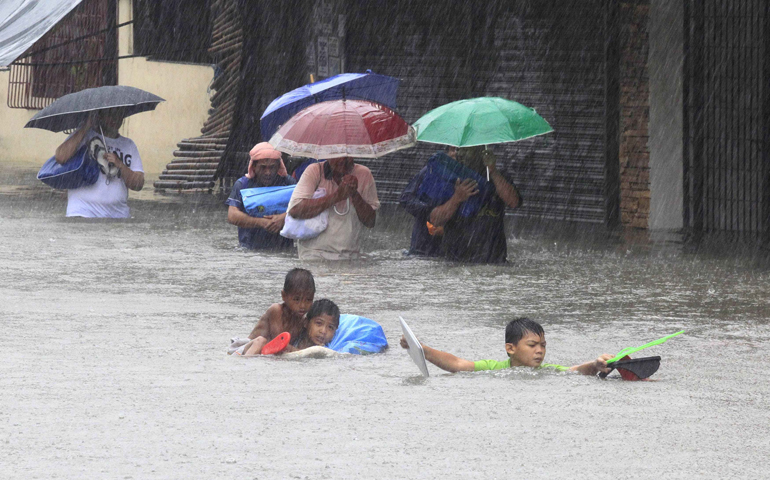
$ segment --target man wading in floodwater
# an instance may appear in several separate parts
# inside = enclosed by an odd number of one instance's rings
[[[477,263],[501,263],[506,261],[507,249],[504,225],[505,207],[515,208],[521,205],[522,200],[516,188],[497,170],[495,154],[481,146],[464,148],[448,147],[447,152],[438,152],[430,160],[443,156],[443,162],[454,162],[454,158],[480,175],[485,176],[488,167],[491,192],[484,197],[478,212],[466,217],[459,210],[463,203],[479,193],[478,182],[469,178],[456,181],[453,194],[446,202],[437,206],[419,195],[421,184],[427,174],[428,166],[424,167],[410,182],[401,196],[401,205],[415,217],[415,226],[413,230],[410,254],[434,256],[444,256],[450,260]]]
[[[242,247],[253,249],[288,249],[293,247],[293,241],[280,236],[279,233],[284,226],[286,214],[269,215],[259,218],[248,215],[244,206],[241,190],[251,188],[292,185],[297,182],[287,174],[280,152],[274,149],[265,141],[254,146],[250,152],[250,160],[247,170],[247,174],[236,181],[226,202],[228,209],[227,221],[238,227],[239,242]]]

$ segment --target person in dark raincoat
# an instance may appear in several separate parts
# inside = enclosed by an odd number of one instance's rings
[[[399,202],[404,209],[415,218],[411,236],[410,248],[407,254],[432,257],[441,255],[441,244],[443,229],[429,229],[428,225],[431,211],[438,205],[418,193],[420,186],[428,171],[427,164],[416,176],[411,179],[401,194]],[[453,159],[456,159],[457,148],[449,145],[444,152],[438,152],[431,157],[428,162],[435,159],[441,155],[446,155]]]
[[[440,205],[419,195],[420,185],[427,174],[427,165],[409,183],[401,196],[401,205],[416,218],[410,248],[410,254],[434,256],[442,256],[454,261],[477,263],[501,263],[507,260],[507,248],[504,227],[505,207],[516,208],[522,204],[521,197],[511,181],[498,171],[494,154],[483,147],[454,148],[450,146],[447,152],[439,152],[433,157],[455,153],[458,161],[481,175],[486,175],[486,168],[489,168],[491,194],[485,196],[478,211],[474,215],[464,216],[458,211],[463,203],[479,193],[478,183],[472,179],[457,180],[451,198]]]

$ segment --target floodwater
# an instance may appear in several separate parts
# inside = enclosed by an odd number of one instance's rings
[[[767,478],[770,345],[770,269],[761,249],[692,249],[673,239],[610,238],[602,231],[520,228],[509,237],[509,266],[466,266],[403,257],[408,242],[409,220],[396,212],[384,218],[366,240],[367,261],[332,264],[303,264],[290,254],[261,254],[238,249],[235,228],[226,224],[224,207],[213,196],[160,197],[149,188],[130,200],[134,218],[128,221],[85,221],[64,218],[65,197],[42,186],[3,186],[0,192],[0,317],[0,478],[111,478],[122,479],[175,478],[317,479],[388,478],[567,478],[576,479],[631,478]],[[382,324],[392,347],[384,354],[323,359],[235,358],[224,354],[231,336],[246,336],[258,318],[279,296],[285,272],[296,265],[310,268],[316,278],[317,298],[330,297],[346,312],[369,316]],[[542,322],[549,340],[546,361],[570,365],[647,342],[684,328],[686,333],[646,352],[664,359],[652,382],[633,382],[527,370],[449,375],[430,365],[431,377],[424,380],[399,343],[401,314],[425,343],[469,359],[504,359],[504,324],[513,317],[525,315]]]

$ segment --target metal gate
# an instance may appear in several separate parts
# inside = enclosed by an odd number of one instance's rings
[[[61,22],[39,40],[23,55],[10,66],[9,83],[7,105],[12,108],[42,109],[61,96],[88,88],[117,84],[117,66],[116,1],[86,0],[68,14]]]
[[[769,32],[767,26],[769,8],[767,0],[685,0],[684,151],[685,206],[684,223],[698,233],[723,231],[754,235],[768,232],[768,150],[768,80],[767,49]]]
[[[536,109],[554,128],[553,134],[504,146],[504,157],[514,160],[508,164],[508,172],[521,191],[524,199],[523,208],[514,211],[515,215],[540,218],[600,223],[605,221],[604,183],[605,179],[605,53],[604,2],[594,1],[568,2],[515,2],[516,8],[503,13],[496,43],[501,52],[498,68],[486,93],[509,98]]]
[[[525,205],[512,213],[518,216],[598,223],[607,221],[605,202],[606,116],[606,2],[599,0],[531,0],[516,2],[459,2],[450,10],[441,2],[428,3],[417,8],[409,2],[385,2],[373,7],[363,4],[349,13],[348,53],[349,71],[361,71],[367,68],[403,79],[398,98],[398,112],[411,123],[431,109],[455,100],[477,96],[501,96],[535,108],[554,128],[554,133],[513,144],[495,146],[501,168],[521,191]],[[382,203],[394,203],[409,179],[419,171],[436,146],[418,143],[418,147],[367,163],[374,173]]]

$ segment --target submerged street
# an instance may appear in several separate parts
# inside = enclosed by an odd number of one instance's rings
[[[265,254],[240,250],[221,201],[212,196],[164,197],[145,191],[129,200],[134,217],[127,221],[84,221],[62,218],[66,197],[41,185],[0,188],[0,268],[3,273],[0,306],[4,334],[0,338],[0,426],[3,435],[0,462],[9,478],[384,478],[761,478],[765,471],[768,398],[767,349],[770,341],[768,264],[759,251],[723,253],[724,248],[698,249],[670,239],[653,241],[579,231],[525,229],[508,235],[509,264],[502,266],[461,265],[405,257],[411,223],[399,210],[384,214],[364,242],[367,261],[330,263],[299,263],[295,253]],[[373,318],[383,326],[391,347],[384,354],[301,360],[228,357],[225,351],[231,337],[247,335],[262,312],[279,299],[283,276],[295,265],[310,269],[316,278],[316,298],[331,297],[343,311]],[[469,359],[505,359],[503,326],[515,316],[528,316],[544,325],[548,346],[546,362],[573,365],[684,329],[685,334],[644,352],[662,357],[660,370],[647,382],[623,382],[614,372],[608,380],[527,369],[447,375],[430,364],[431,377],[424,379],[401,347],[398,315],[404,316],[422,342]]]
[[[0,371],[0,479],[480,479],[768,479],[770,378],[770,2],[757,0],[531,0],[482,2],[179,0],[1,0],[0,5]]]

